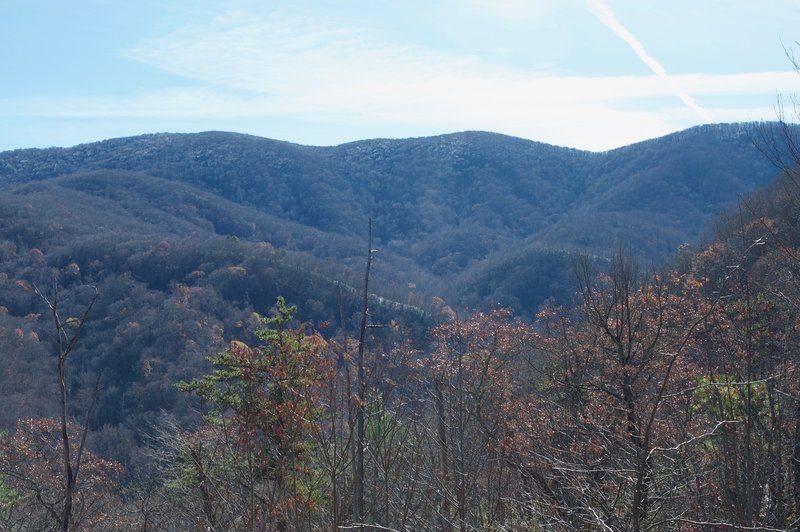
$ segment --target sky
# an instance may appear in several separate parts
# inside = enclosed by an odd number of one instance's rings
[[[109,138],[159,132],[233,131],[310,145],[332,145],[369,138],[407,138],[470,130],[490,131],[568,147],[602,151],[703,124],[777,119],[780,100],[789,111],[800,83],[789,56],[800,51],[800,0],[296,0],[1,0],[0,9],[0,151],[28,147],[70,146]]]

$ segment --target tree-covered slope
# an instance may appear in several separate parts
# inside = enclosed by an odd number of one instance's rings
[[[569,264],[572,251],[589,251],[601,257],[619,243],[651,261],[667,256],[681,243],[698,238],[710,216],[733,204],[739,195],[770,182],[777,172],[751,143],[754,125],[705,126],[605,153],[582,152],[490,133],[471,132],[416,139],[362,141],[334,147],[310,147],[230,133],[161,134],[111,140],[73,147],[0,152],[0,365],[5,373],[0,380],[0,430],[22,416],[53,416],[52,327],[42,300],[33,292],[34,285],[46,293],[55,281],[62,291],[65,317],[80,309],[95,286],[100,294],[75,355],[78,369],[70,385],[78,398],[92,390],[98,371],[103,371],[103,399],[93,428],[95,444],[127,462],[134,427],[146,426],[163,409],[184,417],[191,408],[171,385],[208,370],[205,358],[235,339],[248,341],[259,316],[268,313],[278,294],[300,307],[298,318],[328,325],[331,335],[343,324],[352,334],[358,322],[359,296],[367,248],[367,219],[373,218],[375,233],[371,321],[424,343],[424,329],[452,307],[457,311],[503,305],[531,316],[548,297],[565,302],[574,294]]]
[[[665,234],[651,235],[651,253],[670,253],[679,236],[686,240],[697,234],[704,219],[743,192],[768,183],[776,173],[753,144],[754,126],[733,124],[702,127],[603,153],[582,152],[490,133],[470,132],[416,139],[362,141],[334,147],[308,147],[249,136],[217,132],[183,135],[161,134],[111,140],[64,149],[21,150],[0,154],[0,183],[4,186],[89,170],[116,169],[135,171],[191,185],[284,219],[326,231],[350,235],[362,233],[366,215],[374,217],[377,237],[400,251],[455,228],[490,228],[496,237],[535,239],[545,244],[568,248],[575,244],[601,249],[602,243],[569,233],[570,229],[604,229],[611,239],[624,239],[638,245],[638,235],[611,217],[598,225],[592,217],[617,213],[636,220],[655,215]]]
[[[739,195],[770,182],[777,172],[753,144],[761,129],[775,125],[732,124],[705,126],[602,153],[584,152],[491,133],[467,132],[427,138],[361,141],[333,147],[311,147],[233,133],[157,134],[110,140],[68,148],[32,149],[0,153],[0,190],[13,191],[7,201],[21,203],[22,194],[35,193],[34,183],[49,183],[54,177],[72,206],[82,205],[87,193],[95,198],[86,210],[98,209],[112,224],[90,224],[93,236],[109,231],[222,235],[257,242],[347,268],[361,268],[367,217],[373,217],[377,246],[382,250],[376,273],[395,298],[428,299],[433,295],[445,296],[454,306],[469,306],[504,303],[530,312],[547,292],[539,287],[525,290],[538,296],[518,298],[521,276],[512,274],[522,252],[537,264],[554,264],[554,257],[576,250],[602,254],[616,245],[624,245],[650,261],[670,256],[680,243],[697,240],[711,216],[734,203]],[[33,201],[41,223],[59,215],[42,199]],[[17,240],[35,247],[42,243],[23,241],[32,229],[19,226]],[[544,272],[544,278],[557,278],[564,265]],[[139,181],[125,182],[132,174]]]

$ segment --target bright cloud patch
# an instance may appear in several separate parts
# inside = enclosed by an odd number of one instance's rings
[[[82,118],[207,120],[212,124],[234,119],[290,120],[309,129],[342,124],[340,137],[329,137],[319,143],[333,143],[378,136],[405,136],[416,128],[423,134],[471,129],[490,130],[563,145],[589,149],[606,149],[690,127],[701,120],[739,121],[775,118],[769,105],[744,103],[741,96],[760,95],[763,101],[772,102],[776,92],[792,92],[797,84],[796,72],[667,75],[666,70],[620,22],[601,0],[589,0],[587,4],[594,17],[583,11],[591,25],[598,26],[595,17],[625,41],[654,74],[646,76],[569,76],[564,69],[540,70],[491,62],[473,55],[425,46],[350,18],[335,18],[298,12],[257,12],[243,9],[226,12],[203,24],[184,25],[162,36],[142,41],[127,50],[127,57],[177,77],[177,85],[155,91],[131,92],[103,97],[20,97],[0,100],[0,116]],[[548,9],[545,0],[536,2],[469,0],[473,8],[493,9],[496,16],[535,17]],[[250,127],[245,132],[293,140],[290,131],[264,128],[257,131]],[[724,107],[707,103],[721,96],[726,97]]]

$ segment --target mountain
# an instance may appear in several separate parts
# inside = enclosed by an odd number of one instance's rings
[[[367,217],[374,219],[376,243],[385,258],[386,276],[399,296],[411,283],[421,287],[436,287],[456,305],[484,305],[494,298],[458,297],[466,283],[478,282],[487,268],[502,272],[501,256],[517,262],[521,248],[529,255],[579,250],[602,254],[615,245],[625,245],[651,261],[669,257],[681,243],[698,240],[709,218],[745,193],[770,182],[778,172],[753,144],[761,128],[775,128],[769,124],[729,124],[698,127],[668,136],[601,153],[573,150],[491,133],[468,132],[417,139],[360,141],[333,147],[311,147],[232,133],[158,134],[110,140],[68,148],[11,151],[0,154],[0,190],[93,171],[94,189],[75,181],[69,187],[84,195],[108,195],[104,187],[132,190],[131,173],[161,180],[164,189],[154,195],[169,203],[172,217],[190,215],[180,212],[193,194],[204,193],[208,227],[216,234],[263,240],[280,249],[295,250],[356,269],[362,261]],[[153,200],[140,196],[126,199],[141,206],[126,213],[140,225]],[[515,301],[496,296],[495,302],[529,307],[537,301]],[[176,229],[179,225],[154,219],[149,224]],[[15,197],[31,189],[15,189]],[[214,198],[228,200],[223,208]],[[183,225],[189,234],[198,229]],[[35,247],[38,242],[18,242]],[[106,198],[120,203],[121,197]]]
[[[54,279],[62,291],[65,316],[82,309],[95,285],[100,294],[76,353],[81,369],[73,384],[76,394],[93,386],[92,376],[103,369],[105,390],[94,433],[113,450],[120,432],[151,421],[162,408],[185,414],[191,409],[170,385],[208,370],[204,358],[236,339],[250,341],[253,327],[281,294],[298,306],[300,319],[355,331],[367,246],[367,219],[373,218],[375,256],[371,320],[403,328],[422,343],[425,328],[450,311],[503,305],[530,316],[548,297],[567,302],[573,292],[569,255],[581,251],[604,257],[613,246],[625,245],[645,260],[656,262],[671,256],[680,244],[702,238],[709,220],[744,194],[770,183],[778,172],[752,142],[772,124],[727,124],[701,127],[598,154],[489,133],[467,132],[426,138],[366,140],[332,147],[311,147],[233,133],[153,134],[62,148],[16,150],[0,153],[0,363],[0,398],[7,407],[0,414],[0,429],[22,415],[40,416],[52,413],[48,315],[33,286],[46,293]],[[391,332],[372,331],[375,343]],[[33,399],[27,390],[42,390]]]

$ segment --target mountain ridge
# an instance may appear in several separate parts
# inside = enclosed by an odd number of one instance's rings
[[[769,183],[779,173],[752,142],[759,132],[775,130],[772,122],[704,125],[603,152],[589,152],[485,131],[469,131],[406,139],[368,139],[331,146],[308,146],[244,134],[213,131],[187,134],[158,133],[112,139],[65,148],[25,149],[0,153],[0,190],[8,191],[28,183],[95,172],[95,181],[129,172],[160,178],[165,189],[173,182],[226,200],[227,210],[252,209],[270,217],[259,237],[280,247],[296,245],[284,238],[270,238],[270,233],[286,233],[281,224],[294,224],[289,232],[298,235],[306,230],[313,239],[335,241],[349,251],[333,252],[336,260],[351,267],[358,263],[357,242],[363,239],[368,216],[374,220],[376,243],[392,261],[405,261],[409,282],[443,286],[446,293],[464,292],[462,282],[486,260],[521,249],[600,253],[618,244],[626,245],[648,260],[664,260],[681,244],[702,238],[705,225],[717,212],[733,204],[739,196]],[[216,235],[227,231],[238,238],[256,238],[231,221],[219,222]],[[303,251],[324,260],[331,256],[331,246],[309,245]],[[535,302],[515,302],[509,287],[489,299],[528,307]],[[179,195],[170,200],[179,204],[185,200]]]

